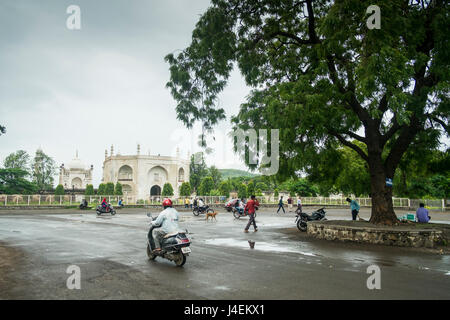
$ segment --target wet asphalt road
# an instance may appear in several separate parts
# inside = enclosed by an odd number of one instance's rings
[[[183,212],[180,226],[188,230],[192,241],[192,252],[183,268],[179,268],[172,262],[158,258],[154,261],[148,261],[146,255],[146,238],[149,220],[144,209],[124,209],[113,217],[106,215],[97,217],[93,211],[86,212],[62,210],[58,213],[46,211],[29,213],[20,212],[2,213],[0,217],[0,243],[21,253],[18,257],[14,267],[1,282],[0,299],[291,299],[450,299],[450,256],[430,250],[329,242],[310,238],[296,229],[293,213],[275,215],[272,210],[259,211],[257,216],[258,232],[242,233],[248,218],[235,219],[228,213],[221,211],[217,217],[217,222],[206,222],[204,216],[194,217],[191,213]],[[377,264],[381,270],[381,290],[369,290],[366,285],[368,265]],[[81,271],[81,290],[69,290],[66,286],[68,275],[65,270],[71,265],[78,265]],[[348,210],[330,209],[327,213],[329,219],[343,218],[348,219]],[[448,220],[447,215],[437,214],[435,220]],[[254,250],[249,249],[248,239],[256,241]],[[364,208],[361,212],[362,218],[368,218],[369,214]]]

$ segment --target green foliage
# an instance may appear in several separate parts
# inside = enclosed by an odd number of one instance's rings
[[[235,128],[250,129],[287,128],[280,131],[280,161],[279,180],[297,176],[297,171],[315,167],[326,150],[336,150],[344,146],[352,148],[365,163],[371,163],[369,176],[376,187],[370,194],[391,193],[382,182],[387,177],[393,177],[400,161],[409,148],[424,141],[437,141],[444,133],[448,134],[450,74],[450,42],[448,4],[444,1],[413,1],[395,0],[378,2],[382,13],[382,29],[368,31],[366,8],[373,3],[368,0],[319,1],[305,0],[300,7],[291,1],[259,1],[213,0],[211,5],[200,18],[193,31],[191,45],[176,55],[170,54],[165,57],[170,66],[170,81],[166,84],[177,103],[177,117],[189,128],[198,120],[207,131],[225,117],[225,111],[219,104],[219,96],[236,64],[248,85],[255,88],[241,105],[240,112],[232,118]],[[339,187],[361,194],[367,193],[365,177],[360,185],[353,186],[348,183],[357,173],[355,164],[348,173],[337,174]],[[376,197],[375,221],[394,222],[395,215],[385,210],[389,206],[385,197]],[[365,150],[351,141],[356,139],[365,145]],[[326,186],[329,191],[335,186],[328,179]],[[431,142],[429,149],[437,144]]]
[[[92,184],[87,184],[86,186],[85,195],[94,195],[94,188]]]
[[[114,195],[114,183],[112,182],[108,182],[107,184],[106,182],[105,191],[105,195]]]
[[[102,183],[101,183],[98,188],[97,193],[99,195],[104,195],[108,194],[106,192],[106,184]]]
[[[255,187],[256,187],[257,190],[266,191],[270,190],[269,189],[267,185],[265,184],[267,183],[262,182],[258,182],[260,183],[257,183]]]
[[[55,194],[56,196],[60,196],[65,194],[63,185],[62,184],[58,184],[56,188],[55,189]]]
[[[222,196],[221,192],[217,189],[213,189],[213,191],[212,189],[209,195],[212,196]]]
[[[161,196],[172,196],[174,195],[174,191],[172,185],[168,182],[164,184],[163,189],[161,194],[163,195]]]
[[[183,182],[180,188],[179,192],[180,196],[187,197],[189,197],[191,194],[192,193],[191,186],[189,182]]]
[[[201,182],[200,186],[198,190],[198,195],[210,195],[211,190],[215,189],[214,188],[214,182],[212,177],[210,176],[206,176],[208,177],[203,178]]]
[[[219,189],[220,195],[222,195],[228,197],[229,197],[232,186],[230,182],[230,181],[226,180],[228,181],[222,181],[219,185]]]
[[[195,190],[198,194],[198,189],[203,178],[207,176],[208,172],[208,169],[204,160],[204,158],[203,153],[198,153],[196,154],[191,156],[190,169],[190,184],[194,191]]]
[[[253,180],[251,180],[247,185],[247,191],[250,196],[255,194],[255,184]]]
[[[41,149],[38,149],[33,160],[32,167],[32,177],[33,181],[37,186],[40,191],[51,189],[53,187],[54,177],[56,173],[56,168],[54,160],[49,156],[44,153]]]
[[[15,151],[17,152],[12,153],[5,158],[3,164],[5,169],[17,168],[29,172],[30,170],[29,161],[30,163],[30,157],[26,151],[22,150]]]
[[[274,197],[278,197],[279,196],[279,192],[278,189],[274,189]]]
[[[115,186],[115,189],[114,194],[117,195],[123,195],[122,186],[123,185],[119,182],[117,182]]]
[[[332,193],[341,192],[344,194],[353,194],[358,197],[370,195],[370,177],[367,162],[362,159],[356,152],[348,147],[337,147],[321,151],[321,157],[315,163],[315,165],[308,168],[308,180],[320,186],[314,193],[319,193],[325,195]],[[353,141],[353,143],[361,148],[366,153],[366,148],[361,142]]]
[[[243,170],[233,169],[218,169],[221,174],[222,178],[222,180],[226,180],[229,178],[242,177],[246,177],[250,178],[257,177],[258,175]]]
[[[11,194],[32,194],[37,192],[38,188],[35,184],[25,179],[29,174],[29,173],[24,170],[16,168],[9,168],[7,169],[0,169],[0,193]]]
[[[283,184],[282,186],[288,191],[289,191],[291,197],[295,196],[296,195],[303,196],[314,197],[318,195],[318,189],[315,185],[304,178],[300,178],[296,179],[290,179],[284,183]]]
[[[222,178],[221,172],[214,166],[211,166],[209,169],[209,176],[211,176],[213,180],[214,186],[214,188],[218,188],[220,182]]]
[[[246,185],[242,183],[238,188],[238,197],[241,198],[247,198],[248,196],[248,192],[247,185]]]

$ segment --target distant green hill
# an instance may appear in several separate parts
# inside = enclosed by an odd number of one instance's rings
[[[248,172],[243,170],[233,169],[219,169],[219,170],[222,175],[222,179],[226,179],[236,177],[243,177],[241,176],[248,177],[252,177],[259,176],[259,174],[256,174]]]

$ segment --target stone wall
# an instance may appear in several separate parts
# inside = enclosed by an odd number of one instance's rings
[[[429,229],[417,230],[416,228],[409,230],[404,227],[397,227],[387,228],[372,226],[374,227],[365,227],[338,225],[334,224],[330,221],[325,222],[308,222],[307,232],[316,238],[321,239],[343,241],[349,241],[362,243],[379,244],[392,246],[413,247],[422,247],[433,248],[438,244],[443,242],[443,234],[441,230]]]

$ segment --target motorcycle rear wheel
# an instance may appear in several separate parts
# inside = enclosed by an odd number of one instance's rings
[[[236,219],[239,219],[240,218],[240,214],[236,211],[235,212],[234,210],[233,215]]]
[[[152,253],[149,245],[147,245],[147,255],[149,259],[150,260],[154,260],[156,259],[156,255],[155,255]]]
[[[111,210],[111,215],[115,215],[116,213],[116,211],[114,209],[112,212]]]
[[[101,215],[101,212],[98,210],[96,211],[97,215]]]
[[[179,252],[178,257],[174,262],[175,262],[176,266],[180,267],[184,265],[186,261],[186,256],[181,252]]]
[[[195,216],[199,216],[199,211],[194,209],[193,212],[193,213]]]

